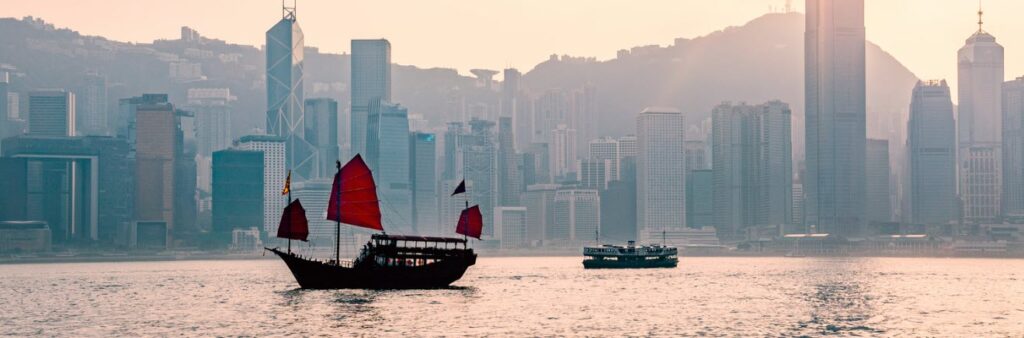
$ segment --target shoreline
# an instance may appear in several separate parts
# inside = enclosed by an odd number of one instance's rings
[[[248,254],[234,253],[230,254],[202,253],[203,254],[163,255],[105,255],[69,256],[41,256],[12,258],[8,257],[0,258],[0,265],[47,264],[78,263],[99,263],[144,262],[237,260],[277,260],[274,256],[254,253]],[[997,255],[934,255],[912,254],[845,254],[789,256],[785,253],[779,252],[766,253],[754,253],[680,254],[680,260],[684,262],[686,258],[744,258],[868,258],[922,258],[1003,259],[1024,259],[1024,255],[1005,254]],[[577,257],[584,259],[581,253],[574,251],[553,251],[491,252],[484,251],[480,253],[480,258],[548,257]]]

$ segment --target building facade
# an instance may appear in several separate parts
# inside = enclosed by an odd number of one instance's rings
[[[637,198],[637,226],[639,231],[646,229],[657,229],[685,227],[685,193],[684,118],[680,111],[669,108],[647,108],[638,115],[637,120],[636,162]],[[620,150],[623,143],[620,139]]]
[[[979,27],[978,31],[971,35],[957,52],[958,68],[958,128],[959,194],[962,205],[961,217],[964,223],[975,224],[994,221],[1001,214],[1002,180],[1002,100],[1001,96],[1004,79],[1004,51],[1002,46],[997,43],[995,37],[984,31]]]
[[[353,154],[362,154],[366,152],[367,124],[370,106],[373,101],[378,99],[387,102],[391,102],[391,46],[389,41],[384,39],[376,40],[351,40],[351,75],[350,146]]]
[[[866,227],[865,208],[865,192],[866,102],[864,0],[808,0],[806,4],[805,47],[805,134],[807,175],[803,185],[806,195],[805,207],[808,224],[816,225],[817,231],[845,237],[861,237]]]

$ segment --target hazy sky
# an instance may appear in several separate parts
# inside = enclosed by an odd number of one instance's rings
[[[392,42],[394,62],[419,66],[458,68],[464,75],[472,68],[499,69],[512,65],[526,71],[552,53],[612,59],[618,49],[647,44],[669,45],[675,37],[697,37],[734,24],[740,25],[769,11],[770,6],[782,11],[786,0],[408,0],[340,1],[336,0],[301,0],[298,5],[298,18],[308,45],[332,52],[347,52],[351,38],[387,38]],[[34,0],[30,1],[5,1],[0,15],[18,17],[29,15],[40,17],[58,26],[123,41],[149,42],[157,38],[178,38],[181,25],[191,26],[206,36],[257,46],[263,44],[265,31],[280,18],[280,1],[274,0]],[[978,2],[974,0],[866,0],[867,37],[892,54],[920,77],[956,79],[955,52],[976,28]],[[985,28],[1006,47],[1007,79],[1024,74],[1024,19],[1024,0],[985,0]],[[792,9],[803,12],[803,0],[792,0]]]

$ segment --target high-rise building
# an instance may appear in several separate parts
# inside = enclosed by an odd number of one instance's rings
[[[545,91],[542,95],[535,100],[534,105],[532,142],[537,143],[548,143],[552,141],[551,136],[551,132],[557,129],[559,124],[566,124],[568,129],[571,113],[570,101],[564,91],[560,89],[550,89]]]
[[[549,240],[559,240],[582,241],[595,239],[601,224],[600,217],[600,197],[598,191],[593,189],[561,188],[556,191],[552,205],[553,222],[549,228],[547,236]]]
[[[1002,89],[1002,101],[1003,119],[1002,123],[1003,175],[1003,188],[1002,211],[1004,216],[1018,218],[1024,215],[1024,77],[1019,77],[1014,80],[1005,82]]]
[[[636,165],[637,195],[637,226],[639,232],[650,231],[660,231],[666,228],[678,228],[685,227],[685,171],[681,169],[685,166],[684,149],[684,117],[680,111],[670,108],[646,108],[637,117]],[[624,142],[620,138],[620,151]]]
[[[292,188],[292,198],[300,200],[306,212],[306,216],[309,223],[309,244],[297,247],[293,242],[293,251],[299,251],[305,255],[334,256],[334,243],[337,239],[340,252],[343,257],[355,255],[358,251],[359,246],[366,242],[356,243],[356,227],[341,226],[339,239],[335,222],[327,220],[325,216],[331,192],[333,182],[332,178],[319,178],[300,182],[293,182]],[[279,188],[276,198],[281,198]],[[278,211],[278,215],[282,212]]]
[[[161,221],[166,223],[168,232],[173,232],[175,223],[175,198],[178,192],[175,180],[183,145],[180,136],[180,122],[173,105],[169,103],[159,103],[155,104],[142,104],[135,107],[137,136],[136,140],[135,197],[135,220],[148,222],[153,221]]]
[[[232,102],[238,98],[232,96],[229,88],[189,88],[187,92],[187,103],[184,108],[195,113],[196,145],[197,155],[209,158],[213,152],[229,148],[233,141],[231,129]]]
[[[945,80],[918,81],[913,91],[907,135],[908,169],[909,175],[907,192],[909,209],[907,212],[910,222],[922,224],[944,224],[957,220],[958,208],[956,193],[956,134],[950,90]]]
[[[470,199],[470,204],[479,204],[481,210],[493,210],[498,204],[499,193],[497,189],[498,172],[497,167],[497,149],[493,130],[494,122],[475,119],[470,121],[470,134],[464,137],[464,143],[462,149],[464,166],[463,171],[466,182],[472,182],[472,185],[467,187],[467,192]],[[483,219],[484,227],[482,231],[484,236],[493,236],[493,215],[484,212]]]
[[[373,171],[382,205],[382,214],[384,225],[389,228],[412,232],[413,228],[412,209],[412,194],[410,180],[410,155],[408,111],[405,107],[376,99],[370,104],[367,122],[366,161],[368,166]]]
[[[573,93],[573,104],[570,128],[577,130],[577,135],[576,144],[585,145],[591,140],[595,139],[597,135],[596,125],[599,118],[597,111],[597,87],[591,83],[585,83],[583,87]]]
[[[284,7],[283,18],[266,33],[266,47],[267,122],[266,127],[267,134],[284,138],[286,145],[286,168],[293,170],[296,181],[312,177],[318,166],[315,148],[305,139],[304,94],[304,35],[296,20],[294,8]]]
[[[316,156],[319,164],[313,177],[323,178],[332,177],[336,170],[335,161],[341,160],[338,133],[338,102],[329,98],[315,98],[305,100],[305,138],[316,150]]]
[[[527,187],[527,190],[524,196],[524,205],[526,206],[528,219],[527,226],[527,238],[531,243],[542,242],[548,239],[548,229],[552,227],[554,223],[554,215],[553,211],[554,199],[555,194],[559,186],[555,184],[536,184]]]
[[[618,140],[610,137],[602,137],[589,141],[589,153],[588,158],[595,160],[610,160],[611,162],[609,168],[609,180],[617,180],[621,179],[619,172],[619,170],[621,159]]]
[[[865,187],[866,107],[864,0],[807,0],[806,4],[805,45],[805,132],[807,176],[805,181],[807,224],[816,225],[818,232],[829,233],[844,237],[861,237],[865,232]]]
[[[128,146],[124,139],[92,136],[80,137],[61,137],[21,135],[7,139],[2,145],[2,158],[0,166],[4,179],[0,183],[4,189],[4,196],[0,198],[0,220],[40,220],[48,223],[55,243],[63,243],[69,240],[84,241],[96,241],[105,245],[127,245],[127,238],[132,217],[134,190],[133,169],[128,159]]]
[[[226,240],[233,229],[263,228],[264,222],[264,153],[260,151],[227,149],[214,152],[212,156],[212,231],[220,235],[220,240]]]
[[[512,123],[514,131],[513,136],[515,143],[515,149],[520,151],[527,148],[533,141],[532,135],[533,125],[532,105],[529,99],[523,91],[521,87],[522,73],[514,68],[504,69],[504,78],[502,86],[502,107],[501,116],[512,118]]]
[[[710,168],[710,164],[706,142],[699,140],[688,140],[684,142],[685,162],[685,170],[688,172],[696,170],[702,170]]]
[[[286,199],[280,195],[288,173],[286,166],[286,143],[284,139],[276,136],[258,135],[248,135],[240,138],[235,145],[237,149],[263,152],[264,166],[264,189],[263,198],[264,202],[263,227],[264,232],[268,234],[276,234],[280,215],[286,205]]]
[[[447,235],[446,229],[441,229],[438,216],[438,176],[436,170],[437,155],[436,138],[433,133],[412,132],[409,139],[410,145],[409,155],[410,178],[412,197],[412,212],[413,226],[416,233],[427,235]]]
[[[890,178],[891,172],[889,160],[888,140],[868,139],[866,150],[866,190],[867,202],[866,215],[868,222],[888,222],[892,221],[892,211],[890,193]]]
[[[550,148],[548,143],[532,143],[523,154],[523,176],[524,186],[529,186],[535,184],[543,184],[553,182],[550,161]]]
[[[722,240],[740,240],[745,238],[745,229],[754,226],[788,226],[792,220],[791,112],[787,104],[777,101],[772,101],[764,104],[753,106],[745,104],[736,105],[724,103],[716,107],[712,114],[712,153],[714,223]]]
[[[628,172],[634,176],[609,182],[607,189],[600,192],[601,204],[601,240],[616,242],[625,242],[631,240],[636,240],[637,232],[637,191],[634,170]]]
[[[442,178],[448,180],[455,180],[463,178],[463,171],[462,148],[465,141],[466,134],[463,123],[459,122],[452,122],[447,124],[447,130],[445,131],[443,140],[444,148],[442,168]]]
[[[378,99],[387,102],[391,102],[391,46],[389,41],[384,39],[375,40],[351,40],[351,104],[350,143],[352,154],[358,154],[365,153],[367,145],[367,123],[371,103]]]
[[[72,92],[64,90],[46,90],[29,92],[29,134],[36,136],[76,136],[76,103],[75,96]]]
[[[714,198],[713,171],[709,169],[700,169],[687,172],[686,195],[687,209],[687,225],[688,227],[697,229],[714,226]]]
[[[504,206],[520,206],[523,187],[521,171],[522,162],[515,149],[514,130],[513,118],[509,117],[499,117],[498,122],[498,168],[499,172],[498,183],[498,188],[500,195],[499,205]]]
[[[494,218],[495,238],[499,240],[501,249],[514,249],[527,247],[529,243],[527,235],[527,223],[528,215],[527,208],[523,207],[512,207],[507,206],[494,208]]]
[[[637,157],[638,153],[637,143],[638,139],[635,135],[628,135],[618,139],[619,147],[619,153],[620,159],[624,159],[628,157]]]
[[[612,178],[610,170],[612,166],[612,160],[583,159],[577,161],[576,167],[577,167],[576,179],[579,183],[580,187],[587,189],[603,190],[607,189],[608,185]]]
[[[81,83],[76,92],[76,113],[77,131],[82,135],[111,135],[108,129],[107,92],[106,76],[93,72],[89,72],[82,77]]]
[[[577,157],[576,136],[576,129],[570,129],[566,124],[559,124],[557,128],[551,131],[550,140],[550,156],[551,173],[557,178],[563,178],[575,173],[577,168],[575,166]]]
[[[15,119],[17,118],[16,113],[12,114],[10,110],[10,89],[9,74],[6,72],[0,72],[0,120],[5,121]],[[0,132],[4,132],[1,129]]]
[[[965,223],[976,223],[992,221],[1000,215],[1002,183],[1002,106],[1001,89],[1004,79],[1004,48],[996,42],[995,37],[981,29],[980,19],[979,29],[966,40],[965,45],[958,50],[958,119],[959,193],[963,208],[961,216]]]

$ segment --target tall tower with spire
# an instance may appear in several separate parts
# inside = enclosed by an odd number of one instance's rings
[[[957,52],[958,70],[958,126],[959,194],[962,204],[962,218],[965,223],[975,224],[993,220],[1000,215],[1002,180],[1002,99],[1001,89],[1004,78],[1004,50],[994,37],[983,29],[983,12],[979,7],[978,16],[978,30],[966,39],[966,44]]]
[[[286,140],[286,166],[295,172],[299,180],[307,179],[316,171],[318,160],[317,153],[311,143],[306,141],[304,135],[304,122],[303,63],[304,35],[296,20],[296,5],[288,6],[282,3],[282,19],[266,32],[266,43],[265,48],[266,60],[267,112],[266,132],[270,135],[282,137]]]

